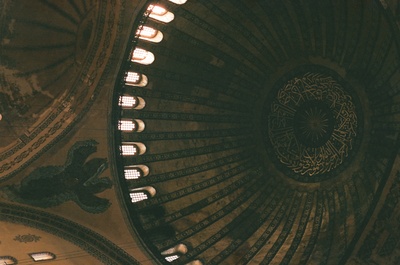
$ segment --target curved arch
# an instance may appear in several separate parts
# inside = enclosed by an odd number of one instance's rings
[[[157,21],[167,23],[171,22],[174,18],[175,17],[173,13],[158,5],[149,5],[148,10],[149,11],[150,11],[149,17]]]
[[[14,265],[18,264],[18,263],[17,259],[11,256],[0,256],[0,264]]]
[[[155,57],[153,53],[147,50],[140,48],[135,48],[132,54],[132,56],[131,61],[137,63],[144,65],[148,65],[153,63],[155,59]]]
[[[22,206],[18,206],[14,204],[0,203],[0,220],[2,221],[21,224],[41,230],[52,234],[71,242],[102,262],[109,264],[135,264],[139,265],[140,263],[122,249],[101,235],[89,229],[74,222],[58,216],[34,209]]]
[[[137,31],[138,36],[139,34],[139,39],[148,40],[146,41],[157,43],[161,42],[163,38],[163,36],[162,32],[151,27],[145,26],[140,26]]]
[[[146,75],[139,73],[130,71],[126,73],[125,81],[126,85],[132,86],[143,87],[147,85],[148,83],[148,79]]]
[[[134,189],[131,189],[130,192],[131,202],[134,203],[144,200],[148,199],[155,196],[156,192],[155,188],[151,186],[147,186],[145,187],[138,188]]]
[[[176,4],[181,5],[187,2],[187,0],[167,0],[169,1]]]

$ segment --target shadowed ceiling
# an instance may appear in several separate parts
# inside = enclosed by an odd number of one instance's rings
[[[35,251],[49,251],[64,259],[55,259],[60,264],[93,264],[94,257],[106,264],[396,264],[400,262],[399,223],[399,70],[398,1],[353,0],[249,1],[188,1],[181,5],[166,0],[105,2],[71,1],[23,1],[19,4],[2,0],[1,28],[2,32],[0,108],[3,118],[0,122],[1,148],[1,217],[5,237],[0,239],[0,256],[12,256],[19,260],[29,250],[12,248],[3,245],[31,244]],[[154,53],[155,61],[148,65],[130,59],[138,48]],[[175,15],[171,22],[162,22],[153,16],[155,9],[149,4],[161,6]],[[163,34],[160,42],[143,39],[144,25]],[[123,96],[134,96],[140,105],[131,107],[121,106]],[[122,131],[121,121],[137,121],[135,131]],[[38,241],[20,242],[14,238],[36,238],[31,235],[41,236]],[[130,180],[127,172],[133,168],[140,176]],[[58,247],[57,238],[70,250],[65,253]],[[139,76],[138,81],[129,82],[129,73]],[[136,148],[136,153],[126,153],[126,148]]]

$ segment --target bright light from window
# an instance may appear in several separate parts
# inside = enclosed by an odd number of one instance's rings
[[[133,72],[128,72],[125,80],[130,83],[137,84],[140,82],[141,76],[139,73]]]
[[[137,169],[124,169],[125,180],[126,179],[140,179],[138,178],[142,177],[142,173]]]
[[[187,0],[168,0],[171,2],[179,5],[183,4],[187,2]]]
[[[123,145],[121,146],[122,154],[122,155],[127,156],[132,155],[136,155],[137,153],[137,147],[134,145]]]
[[[133,203],[148,199],[148,195],[145,192],[141,191],[139,192],[134,192],[130,193],[131,201]]]
[[[181,256],[177,255],[174,255],[170,256],[164,258],[169,262],[171,262],[179,258]]]
[[[35,262],[38,261],[51,260],[55,259],[55,255],[49,252],[40,252],[36,253],[33,253],[29,254],[31,257]]]
[[[131,96],[121,96],[120,99],[120,106],[125,107],[135,107],[137,105],[137,101],[135,97]]]
[[[132,59],[135,60],[144,60],[146,57],[148,53],[146,50],[139,48],[135,48],[134,52],[133,53]]]
[[[173,13],[168,11],[164,8],[160,6],[156,5],[149,5],[148,10],[149,11],[150,11],[149,17],[156,20],[167,23],[171,22],[174,18],[174,14]]]
[[[148,78],[143,74],[142,74],[135,72],[128,71],[126,74],[125,81],[127,85],[134,86],[142,87],[146,86],[148,82]]]
[[[119,130],[126,131],[132,131],[136,129],[136,123],[133,121],[125,120],[121,120],[118,125],[119,129]]]
[[[149,11],[151,11],[151,13],[159,16],[165,15],[167,12],[168,11],[164,8],[157,5],[149,5],[148,10]]]
[[[141,39],[147,40],[148,41],[157,43],[162,41],[161,40],[163,39],[163,35],[162,32],[155,29],[151,27],[145,26],[140,26],[137,31],[136,34]],[[153,14],[153,16],[156,16],[158,20],[163,21],[158,18],[165,17],[163,16],[158,16]],[[150,13],[150,17],[152,16]],[[168,14],[170,13],[169,11]]]
[[[130,59],[134,62],[140,63],[141,64],[148,65],[154,62],[155,58],[154,54],[150,52],[140,48],[135,48],[134,52],[133,50],[132,59]]]
[[[157,30],[153,28],[146,26],[144,26],[139,28],[137,33],[138,33],[140,37],[149,38],[154,38],[157,34]]]

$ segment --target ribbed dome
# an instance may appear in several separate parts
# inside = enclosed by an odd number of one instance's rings
[[[133,119],[141,129],[133,132],[114,133],[121,187],[131,222],[151,251],[162,261],[171,253],[179,254],[173,264],[184,264],[196,260],[206,264],[344,264],[351,253],[381,192],[397,152],[396,135],[399,130],[395,108],[398,104],[399,56],[398,28],[378,1],[349,0],[253,1],[245,0],[189,1],[182,5],[160,0],[159,5],[176,15],[172,22],[162,23],[146,15],[133,29],[134,40],[127,53],[127,61],[135,47],[150,51],[156,59],[149,65],[132,62],[125,63],[115,94],[115,106],[122,96],[133,96],[138,105],[131,110],[125,107],[115,108],[113,129],[119,121]],[[158,43],[138,38],[143,25],[159,30],[164,38]],[[123,80],[130,72],[139,74],[133,84]],[[128,177],[129,170],[135,170],[140,178]],[[181,244],[188,250],[169,250]],[[142,201],[141,194],[149,198]]]

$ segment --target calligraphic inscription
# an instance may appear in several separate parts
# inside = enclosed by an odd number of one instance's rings
[[[308,72],[301,75],[293,77],[283,84],[270,104],[268,118],[268,138],[279,161],[294,172],[306,177],[311,177],[329,172],[339,166],[349,154],[356,136],[358,123],[356,108],[351,95],[331,76],[325,74]]]

